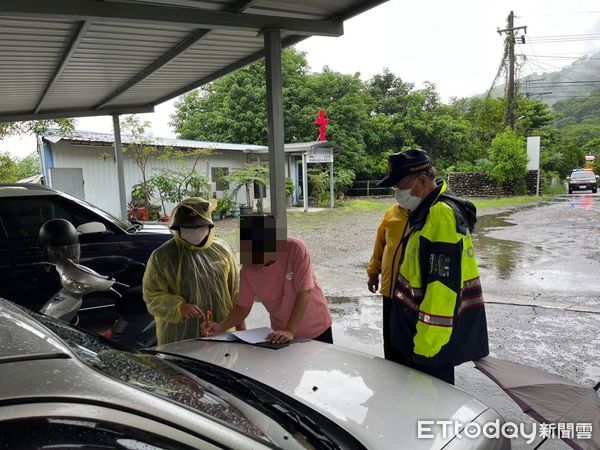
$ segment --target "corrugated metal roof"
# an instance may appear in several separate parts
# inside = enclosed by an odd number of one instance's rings
[[[240,151],[251,153],[268,153],[268,147],[262,145],[214,142],[177,139],[169,138],[150,137],[145,140],[147,144],[157,146],[190,149],[196,148],[217,150]],[[76,131],[69,133],[64,133],[57,130],[51,130],[41,138],[54,144],[60,141],[65,141],[83,143],[114,144],[114,135],[111,133],[106,133],[87,131]],[[332,147],[337,151],[343,150],[334,143],[326,141],[324,142],[314,141],[312,142],[305,142],[285,144],[284,148],[286,153],[303,153],[322,146],[328,147]],[[122,134],[122,143],[126,145],[136,142],[131,135]]]
[[[282,45],[292,45],[311,35],[341,35],[343,21],[386,0],[116,0],[101,2],[90,0],[21,0],[0,2],[0,121],[6,121],[152,111],[155,105],[215,79],[264,56],[263,29],[282,29]]]
[[[249,151],[268,151],[268,147],[260,145],[246,144],[224,143],[166,138],[150,137],[144,140],[149,145],[165,147],[187,148],[192,149],[197,148],[219,150]],[[105,144],[114,144],[114,134],[86,131],[75,131],[71,133],[63,133],[55,130],[51,130],[43,136],[43,139],[53,143],[61,141],[81,142]],[[122,143],[126,145],[136,142],[131,135],[122,134]]]

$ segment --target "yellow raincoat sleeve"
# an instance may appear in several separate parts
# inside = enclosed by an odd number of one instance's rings
[[[385,239],[385,232],[386,214],[378,227],[376,237],[372,254],[369,265],[367,269],[367,274],[370,276],[374,275],[378,275],[381,273],[382,263],[383,254],[386,242]]]
[[[228,259],[229,264],[228,285],[230,293],[230,297],[234,305],[237,303],[238,293],[239,295],[240,276],[237,264],[234,255],[230,251]]]
[[[179,307],[181,304],[186,303],[186,299],[169,291],[168,285],[168,280],[158,264],[154,253],[149,259],[143,279],[143,297],[146,303],[148,311],[150,314],[169,323],[177,323],[184,319]]]

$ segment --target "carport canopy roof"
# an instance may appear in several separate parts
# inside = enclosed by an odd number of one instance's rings
[[[132,0],[20,0],[0,2],[0,122],[116,114],[151,112],[156,105],[207,83],[263,57],[264,51],[263,30],[281,29],[283,46],[291,46],[312,35],[337,36],[343,34],[343,21],[385,1],[380,0]]]

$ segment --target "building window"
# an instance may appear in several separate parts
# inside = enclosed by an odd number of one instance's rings
[[[229,175],[229,169],[221,167],[211,167],[211,181],[216,183],[216,191],[224,191],[229,190],[229,183],[222,178]]]

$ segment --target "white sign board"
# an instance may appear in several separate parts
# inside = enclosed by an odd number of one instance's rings
[[[527,138],[527,149],[528,161],[527,170],[539,170],[540,154],[540,136],[531,136]]]
[[[317,148],[310,151],[307,155],[306,163],[329,163],[333,162],[333,150],[330,146],[330,148]]]

